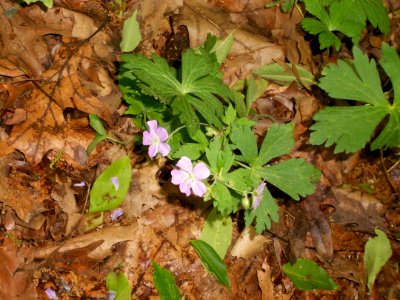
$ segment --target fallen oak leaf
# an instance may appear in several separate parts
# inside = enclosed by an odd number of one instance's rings
[[[73,128],[64,117],[63,112],[66,108],[72,108],[80,110],[89,114],[96,114],[107,122],[111,123],[111,114],[108,108],[98,99],[94,96],[92,91],[82,86],[80,79],[79,69],[82,58],[78,55],[82,52],[88,54],[85,48],[90,48],[90,45],[84,45],[70,60],[68,65],[60,75],[60,79],[55,78],[58,70],[51,68],[43,73],[43,78],[49,78],[49,81],[41,85],[36,84],[37,90],[31,85],[30,95],[20,100],[20,108],[26,109],[27,115],[27,119],[20,124],[14,125],[8,139],[8,143],[25,154],[27,161],[37,165],[40,162],[44,154],[50,150],[54,149],[63,151],[65,155],[65,160],[72,166],[77,169],[82,169],[86,167],[87,156],[86,149],[94,137],[93,131],[89,128]]]

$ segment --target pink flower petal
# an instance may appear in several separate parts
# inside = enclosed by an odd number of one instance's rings
[[[177,163],[176,166],[189,173],[192,173],[192,164],[191,160],[187,157],[183,156]]]
[[[179,186],[181,192],[185,194],[187,195],[185,196],[190,196],[191,192],[190,185],[185,183],[181,183]]]
[[[151,159],[155,157],[155,156],[158,152],[158,144],[152,144],[149,146],[148,153],[148,154]]]
[[[210,176],[210,172],[206,165],[203,163],[201,162],[197,164],[196,165],[193,170],[193,175],[194,173],[195,177],[202,180],[205,179]]]
[[[156,120],[151,120],[145,123],[147,124],[147,125],[150,133],[153,134],[157,134],[158,125]]]
[[[170,146],[168,144],[164,143],[159,143],[159,149],[158,149],[161,155],[163,156],[167,156],[169,154],[170,150]]]
[[[171,172],[171,176],[172,176],[171,182],[176,185],[178,185],[184,182],[188,178],[188,174],[182,171],[175,169],[174,168]]]
[[[191,187],[193,191],[194,194],[200,197],[204,195],[206,192],[206,187],[204,183],[198,180],[197,180],[193,182],[192,181]]]
[[[148,132],[150,131],[144,131],[143,134],[143,142],[142,140],[143,145],[151,145],[152,141],[152,135]]]
[[[115,176],[111,178],[111,181],[114,186],[116,191],[118,191],[120,183],[119,184],[119,180],[118,177]]]
[[[156,132],[156,134],[159,138],[161,142],[165,142],[168,138],[168,133],[165,128],[159,127]]]

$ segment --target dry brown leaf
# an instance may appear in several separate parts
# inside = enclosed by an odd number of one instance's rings
[[[332,216],[336,224],[340,224],[345,226],[350,230],[369,233],[373,233],[376,227],[383,229],[386,229],[386,223],[383,217],[386,211],[385,206],[373,196],[360,190],[356,190],[336,188],[331,188],[337,201],[335,205],[335,211]]]
[[[79,221],[81,217],[78,206],[77,206],[75,198],[75,192],[71,189],[70,184],[64,184],[62,185],[58,185],[54,187],[51,193],[51,197],[57,202],[60,207],[62,211],[66,213],[68,218],[67,223],[64,230],[64,235],[67,236],[71,233],[72,229],[76,226]]]
[[[246,227],[242,232],[232,249],[230,253],[231,256],[235,256],[243,258],[249,258],[254,257],[262,251],[265,243],[269,243],[272,241],[262,235],[257,234],[253,227]]]
[[[17,108],[13,111],[6,111],[4,118],[4,124],[9,125],[16,125],[21,123],[26,120],[27,116],[27,114],[25,110],[20,108]]]
[[[125,215],[129,218],[135,218],[140,216],[145,211],[152,208],[162,199],[166,198],[167,195],[164,193],[157,179],[156,174],[160,167],[156,164],[152,163],[142,167],[133,171],[133,176],[131,188],[122,206]]]
[[[62,74],[63,77],[58,82],[56,76],[51,76],[57,73],[58,69],[50,69],[43,74],[45,78],[49,78],[50,81],[35,89],[32,85],[29,97],[26,97],[20,100],[20,108],[26,109],[28,117],[25,122],[13,126],[9,139],[9,145],[14,147],[24,153],[27,160],[34,164],[39,163],[45,153],[52,149],[62,152],[67,162],[77,169],[85,169],[87,160],[86,149],[94,137],[93,129],[85,128],[72,128],[64,117],[63,112],[66,108],[71,108],[78,109],[84,112],[95,114],[102,118],[106,121],[111,123],[110,112],[108,108],[88,90],[81,85],[78,71],[81,61],[81,56],[74,56],[69,62],[67,67]],[[86,51],[83,46],[81,51]]]
[[[246,25],[240,26],[231,22],[230,15],[218,9],[213,8],[204,0],[192,0],[188,1],[184,1],[184,6],[180,11],[179,17],[175,25],[186,25],[189,31],[190,43],[191,47],[197,47],[205,41],[208,33],[218,36],[224,36],[233,31],[234,43],[229,53],[229,57],[224,64],[224,76],[230,85],[239,78],[245,78],[249,72],[261,66],[283,58],[283,53],[280,47],[272,43],[269,39],[262,35],[254,33],[256,30],[250,26]]]
[[[265,259],[262,265],[262,270],[257,270],[257,275],[259,283],[262,293],[262,300],[275,300],[274,293],[274,286],[272,282],[271,273],[271,269],[266,260]]]
[[[137,224],[132,224],[127,226],[117,226],[109,227],[73,238],[60,245],[50,246],[41,248],[37,248],[34,254],[35,258],[45,258],[56,250],[61,253],[85,247],[91,244],[100,241],[104,241],[87,256],[91,259],[100,260],[108,256],[112,253],[112,246],[123,241],[133,240],[137,237],[139,228]]]
[[[25,262],[25,258],[30,250],[27,249],[21,250],[16,245],[4,243],[0,248],[0,260],[2,265],[0,275],[0,299],[22,299],[20,300],[36,299],[36,293],[29,281],[29,273],[21,268]]]

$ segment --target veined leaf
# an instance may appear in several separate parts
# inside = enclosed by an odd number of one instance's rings
[[[90,193],[90,201],[89,212],[91,213],[111,210],[119,206],[124,200],[129,188],[132,176],[130,160],[128,156],[124,156],[118,159],[117,159],[106,169],[100,174],[94,183]]]
[[[240,151],[242,155],[244,160],[249,163],[253,162],[256,160],[258,152],[256,138],[250,126],[246,124],[234,123],[230,135],[231,140]]]
[[[229,104],[232,93],[228,87],[222,82],[220,73],[215,62],[215,56],[202,49],[197,54],[193,49],[189,49],[183,53],[182,58],[181,78],[178,79],[176,70],[168,66],[165,59],[153,55],[152,61],[141,55],[121,55],[124,62],[123,68],[129,70],[139,81],[139,85],[143,93],[150,95],[171,106],[174,114],[178,115],[182,123],[187,126],[190,135],[194,135],[199,128],[200,124],[199,114],[211,125],[221,129],[222,125],[220,119],[224,112],[223,106],[220,99]]]
[[[156,262],[152,261],[152,265],[154,269],[153,276],[154,285],[159,293],[161,300],[180,300],[180,295],[178,287],[176,285],[175,279],[172,273],[168,270],[159,266]]]
[[[261,166],[267,163],[272,159],[289,153],[294,146],[294,138],[293,134],[294,124],[291,123],[287,124],[282,124],[274,123],[268,131],[266,136],[259,151],[259,154],[255,162],[255,165]]]
[[[217,252],[219,256],[223,259],[230,245],[232,238],[232,221],[230,216],[222,216],[215,207],[208,215],[203,228],[200,239],[204,241],[210,245]]]
[[[319,178],[319,172],[317,172],[314,166],[307,164],[304,159],[290,159],[280,163],[262,168],[257,168],[255,170],[259,176],[275,186],[290,196],[295,200],[299,200],[301,196],[305,196],[314,193],[315,187],[312,182]],[[318,178],[314,177],[318,174]]]
[[[314,117],[315,123],[311,128],[310,142],[317,145],[325,143],[329,146],[336,142],[335,152],[355,152],[364,147],[371,137],[375,129],[385,116],[389,114],[389,120],[382,132],[371,144],[371,149],[373,150],[385,147],[397,147],[400,143],[400,81],[398,77],[400,73],[400,59],[396,51],[384,43],[382,47],[382,57],[381,64],[393,82],[393,86],[395,94],[393,104],[388,101],[383,93],[378,72],[374,60],[369,61],[368,57],[362,53],[360,49],[354,48],[354,60],[351,64],[340,60],[337,65],[329,65],[324,71],[325,75],[320,81],[319,86],[325,90],[333,98],[361,101],[368,104],[363,106],[335,107],[328,107],[317,113]]]
[[[93,114],[89,114],[89,117],[90,125],[99,135],[107,137],[107,133],[104,128],[99,117],[98,116]]]
[[[371,292],[372,288],[377,275],[392,255],[392,251],[391,247],[390,242],[384,232],[378,229],[374,229],[377,236],[373,238],[366,243],[365,248],[364,265],[367,272],[368,278],[368,287]]]
[[[213,275],[217,280],[220,283],[229,288],[230,284],[226,266],[223,261],[214,249],[210,245],[205,242],[201,240],[192,240],[191,242],[202,262],[207,271]]]
[[[222,183],[217,181],[215,184],[211,186],[211,193],[214,199],[215,199],[214,204],[214,205],[222,215],[227,216],[233,212],[236,212],[238,208],[239,204],[234,197],[232,197],[230,190],[223,184]]]
[[[334,290],[338,288],[338,287],[335,283],[329,276],[325,270],[312,261],[301,258],[303,259],[298,259],[294,265],[292,265],[289,263],[283,266],[283,270],[284,274],[288,276],[295,285],[298,288],[302,290],[313,290],[317,289],[330,290]]]

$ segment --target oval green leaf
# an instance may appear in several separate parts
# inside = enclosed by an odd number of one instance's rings
[[[132,174],[130,160],[128,156],[124,156],[114,161],[96,180],[90,192],[90,201],[89,212],[91,213],[96,212],[109,211],[119,206],[124,200],[130,185]],[[112,180],[120,182],[118,187]]]
[[[121,272],[117,275],[116,273],[112,272],[110,272],[107,277],[106,281],[106,285],[107,289],[116,292],[115,300],[130,300],[131,298],[131,290],[128,279],[127,278],[123,272]]]
[[[203,228],[200,239],[208,243],[217,252],[221,259],[223,259],[228,249],[231,242],[232,236],[232,221],[230,216],[226,216],[226,217],[219,213],[217,208],[214,208],[208,215]]]
[[[294,265],[288,263],[283,266],[283,273],[288,276],[295,286],[301,290],[312,290],[316,289],[329,290],[333,290],[338,288],[338,287],[325,270],[314,262],[307,259],[302,258],[298,259]]]
[[[153,269],[154,267],[153,280],[154,284],[160,296],[160,300],[180,300],[180,293],[178,288],[176,285],[175,279],[172,273],[168,270],[159,266],[156,262],[152,261]]]
[[[193,247],[194,247],[201,260],[203,265],[209,273],[211,273],[217,280],[220,283],[227,287],[231,286],[230,285],[229,279],[226,266],[223,261],[218,254],[210,245],[205,242],[201,240],[192,240],[191,242]]]
[[[120,47],[122,52],[130,52],[134,50],[137,46],[141,40],[141,34],[139,26],[139,24],[136,19],[137,15],[137,10],[135,10],[131,17],[125,20],[123,27],[122,34],[122,39],[120,45]]]

